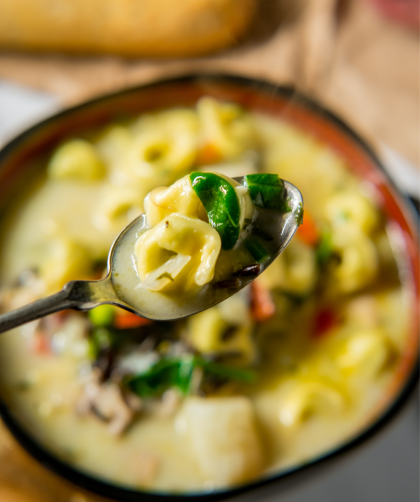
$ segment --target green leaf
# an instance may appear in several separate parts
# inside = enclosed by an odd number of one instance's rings
[[[304,213],[304,211],[302,203],[299,203],[295,213],[295,220],[298,226],[302,225],[303,221]]]
[[[166,390],[170,388],[176,387],[184,394],[188,393],[191,381],[192,374],[194,367],[194,359],[190,357],[179,359],[161,359],[146,372],[136,376],[129,381],[128,384],[131,390],[141,397],[152,397],[161,395]]]
[[[288,212],[291,210],[285,198],[286,190],[285,192],[283,180],[277,174],[251,174],[244,177],[244,184],[248,189],[253,204],[259,207],[269,209],[275,209],[282,212]]]
[[[113,330],[103,326],[94,327],[92,331],[90,332],[88,340],[89,348],[89,356],[92,360],[96,360],[101,352],[115,346],[115,335]]]
[[[224,178],[214,173],[194,172],[189,176],[192,187],[195,192],[200,199],[207,213],[210,225],[217,230],[221,238],[223,250],[229,250],[234,246],[238,238],[240,231],[240,206],[237,194],[234,187]]]
[[[249,236],[244,242],[245,246],[257,263],[261,263],[267,260],[270,256],[268,252],[262,244],[253,236]]]
[[[228,379],[229,380],[235,380],[244,382],[248,383],[252,383],[256,380],[257,376],[256,371],[244,368],[239,368],[224,364],[216,362],[210,361],[206,361],[200,358],[196,361],[196,364],[202,367],[206,373]]]
[[[330,232],[325,232],[321,234],[321,238],[318,246],[316,252],[316,256],[317,262],[320,267],[324,266],[332,254],[333,252],[332,240],[332,236]]]
[[[169,359],[164,358],[160,360],[145,372],[137,375],[133,377],[126,382],[129,387],[133,392],[142,397],[155,397],[159,396],[169,388],[178,388],[183,395],[188,394],[190,387],[193,372],[195,368],[202,368],[205,375],[211,375],[216,376],[230,380],[235,380],[250,383],[254,382],[257,376],[255,371],[243,368],[238,368],[224,364],[211,361],[207,361],[200,357],[188,355],[180,358]]]

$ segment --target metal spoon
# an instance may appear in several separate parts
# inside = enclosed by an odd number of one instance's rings
[[[112,304],[143,317],[159,321],[166,321],[189,316],[211,307],[226,299],[246,286],[271,264],[276,257],[283,251],[293,236],[299,224],[299,218],[303,205],[302,195],[295,186],[285,181],[286,198],[292,211],[282,214],[273,210],[258,210],[257,218],[254,223],[263,235],[270,237],[265,244],[271,256],[264,263],[253,267],[247,267],[235,276],[219,283],[206,285],[204,295],[198,295],[182,301],[182,309],[163,308],[160,302],[177,301],[155,292],[148,292],[156,298],[158,294],[158,299],[152,309],[145,303],[143,305],[128,299],[118,280],[118,261],[127,249],[131,249],[138,236],[147,229],[145,215],[141,215],[128,225],[116,238],[110,250],[107,264],[108,272],[106,278],[95,281],[86,281],[78,280],[69,282],[57,293],[0,316],[0,333],[56,312],[68,309],[89,310],[103,304]],[[239,184],[243,184],[243,178],[235,178]]]

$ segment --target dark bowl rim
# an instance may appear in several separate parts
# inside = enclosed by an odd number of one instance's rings
[[[305,463],[287,469],[277,474],[272,474],[255,481],[229,489],[207,492],[171,493],[153,492],[131,489],[111,483],[83,472],[58,459],[54,454],[49,452],[27,433],[4,402],[0,401],[0,417],[20,445],[41,464],[67,481],[96,494],[123,502],[155,502],[167,500],[169,502],[207,502],[225,499],[286,479],[293,479],[333,460],[345,453],[364,443],[387,425],[403,407],[412,393],[419,379],[419,354],[409,375],[389,405],[365,428],[350,440],[344,441],[332,449]],[[398,205],[404,208],[404,217],[417,239],[418,246],[418,228],[419,216],[408,196],[398,188],[388,174],[382,162],[368,143],[338,116],[313,99],[302,94],[293,87],[280,85],[265,80],[224,72],[200,72],[198,73],[185,73],[126,88],[96,97],[60,111],[33,125],[8,142],[0,151],[0,163],[24,141],[40,128],[61,118],[90,106],[127,94],[141,92],[146,89],[162,85],[197,82],[201,81],[228,82],[247,88],[252,88],[261,93],[270,93],[271,97],[298,98],[300,107],[307,109],[330,122],[357,144],[383,174],[387,182],[393,189],[398,199]]]

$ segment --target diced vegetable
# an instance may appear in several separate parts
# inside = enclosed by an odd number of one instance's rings
[[[238,196],[233,186],[225,179],[215,173],[193,172],[189,177],[193,188],[203,204],[206,210],[210,225],[217,230],[220,235],[223,249],[228,250],[234,246],[238,238],[240,231],[240,218],[241,214]]]
[[[30,346],[31,350],[37,354],[47,355],[52,353],[51,346],[50,342],[45,333],[39,330],[33,338],[32,338]]]
[[[272,298],[268,289],[262,282],[257,280],[251,283],[251,315],[254,320],[258,322],[262,322],[268,319],[274,315],[275,311],[275,304]]]
[[[115,308],[111,305],[101,305],[93,309],[88,312],[88,316],[93,325],[97,327],[106,326],[111,326],[113,323],[115,315]]]
[[[205,165],[214,164],[222,160],[222,156],[219,150],[213,145],[209,143],[205,145],[198,151],[197,162],[198,165]]]
[[[330,232],[323,232],[321,236],[317,249],[316,254],[317,262],[320,267],[324,266],[332,254],[333,252],[332,237]]]
[[[115,315],[114,326],[118,329],[130,329],[139,327],[149,325],[154,322],[149,319],[147,319],[132,313],[119,309],[116,316]]]
[[[212,398],[207,399],[192,397],[188,398],[180,414],[187,422],[187,433],[198,464],[204,475],[213,481],[216,487],[223,487],[246,480],[248,481],[259,474],[263,467],[263,450],[257,431],[252,401],[243,396]]]
[[[330,331],[337,325],[337,316],[334,310],[327,308],[323,308],[317,312],[314,322],[313,330],[313,334],[314,338],[320,338],[326,335]]]
[[[319,241],[320,237],[319,232],[315,224],[315,223],[306,211],[303,216],[303,221],[301,225],[297,228],[296,236],[306,244],[310,246],[315,246]]]
[[[283,180],[277,174],[252,174],[245,176],[244,184],[248,189],[253,204],[261,208],[276,209],[282,212],[287,212],[291,210],[285,198],[285,192]]]

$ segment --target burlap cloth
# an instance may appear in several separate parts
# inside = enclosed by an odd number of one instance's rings
[[[420,166],[419,137],[419,43],[418,34],[383,18],[366,3],[359,1],[340,2],[338,9],[335,0],[306,0],[306,9],[294,13],[284,0],[265,0],[252,31],[243,43],[230,51],[209,58],[179,61],[124,60],[113,57],[95,58],[74,58],[57,55],[41,56],[0,53],[0,77],[52,93],[59,97],[64,106],[75,103],[96,94],[151,80],[159,76],[191,70],[223,70],[257,77],[280,83],[292,83],[330,107],[374,143],[383,142],[392,147],[416,164]],[[4,427],[0,425],[0,500],[6,502],[24,501],[39,502],[82,502],[102,499],[86,494],[55,476],[32,460],[17,444]]]

